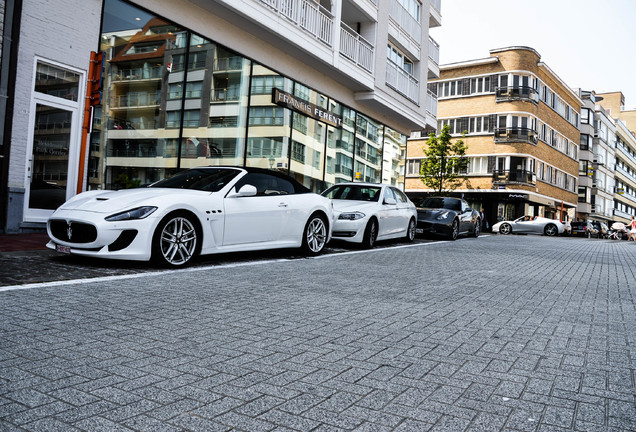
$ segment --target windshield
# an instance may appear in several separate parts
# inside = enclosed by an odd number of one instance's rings
[[[442,208],[457,211],[461,211],[461,204],[460,200],[451,198],[431,197],[426,198],[421,202],[420,207],[429,208]]]
[[[377,187],[361,185],[335,185],[321,194],[324,196],[331,199],[368,201],[377,202],[379,199],[381,187]]]
[[[232,169],[218,168],[195,168],[177,174],[171,177],[159,181],[149,186],[152,188],[171,188],[197,190],[211,192],[216,192],[222,189],[230,181],[238,175],[241,171]]]

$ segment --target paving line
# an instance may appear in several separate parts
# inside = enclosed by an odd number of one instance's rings
[[[218,265],[213,265],[201,267],[191,267],[183,269],[165,270],[124,275],[120,275],[68,280],[15,285],[0,287],[0,292],[54,287],[72,285],[76,284],[80,285],[99,282],[107,282],[170,274],[189,273],[200,271],[207,271],[215,269],[222,269],[235,268],[259,265],[264,265],[297,260],[294,258],[287,259],[279,259],[263,261],[252,261],[248,262]],[[387,250],[417,247],[450,243],[450,241],[436,241],[438,242],[420,243],[372,249],[351,251],[320,255],[305,259],[325,259],[338,256],[380,252]]]

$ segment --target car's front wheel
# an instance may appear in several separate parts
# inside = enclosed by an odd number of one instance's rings
[[[327,225],[323,217],[317,214],[313,214],[309,219],[305,227],[303,235],[302,248],[305,253],[311,255],[316,255],[322,252],[327,242]]]
[[[556,225],[552,224],[548,224],[544,229],[544,232],[546,236],[554,236],[558,234],[558,229]]]
[[[362,243],[362,247],[366,249],[371,249],[375,244],[377,238],[378,230],[378,225],[376,220],[372,218],[368,223],[365,230]]]
[[[507,223],[503,223],[500,227],[499,229],[499,233],[503,235],[507,235],[511,234],[512,230],[512,229],[511,225]]]
[[[459,234],[459,223],[457,219],[454,219],[452,223],[450,232],[448,238],[449,240],[454,241],[458,238]]]
[[[159,263],[169,267],[175,267],[182,266],[190,262],[197,253],[200,246],[200,236],[198,227],[193,217],[184,213],[173,213],[162,220],[158,226],[153,238],[153,249],[152,258]]]
[[[415,219],[411,218],[408,225],[406,235],[406,241],[410,242],[414,241],[416,233],[416,224]]]

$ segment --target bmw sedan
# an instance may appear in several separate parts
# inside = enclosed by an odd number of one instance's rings
[[[463,199],[451,197],[429,197],[424,199],[417,207],[417,211],[418,215],[416,232],[419,234],[441,236],[451,240],[455,240],[461,235],[466,234],[478,237],[480,233],[481,221],[480,215],[478,211],[470,207],[468,203]]]
[[[544,234],[547,236],[555,236],[564,233],[565,225],[561,221],[537,216],[523,216],[513,221],[502,221],[493,225],[493,232],[499,232],[500,234],[507,235],[512,233],[527,234]]]
[[[270,170],[235,167],[201,167],[185,171],[144,188],[110,191],[105,190],[84,192],[72,198],[56,210],[47,222],[47,231],[51,240],[46,246],[62,253],[93,257],[132,260],[154,260],[165,266],[183,266],[198,255],[263,249],[300,247],[308,254],[319,254],[329,240],[333,213],[330,200],[314,193],[288,176]]]
[[[353,182],[355,183],[340,183],[331,187],[321,194],[333,202],[335,220],[332,235],[334,239],[357,243],[366,248],[372,248],[376,241],[389,239],[402,238],[413,242],[415,235],[415,227],[417,215],[415,206],[402,191],[389,185]]]

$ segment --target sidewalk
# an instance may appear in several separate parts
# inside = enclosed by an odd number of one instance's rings
[[[0,234],[0,252],[16,252],[29,251],[46,250],[46,243],[50,240],[46,232],[33,232],[31,233],[5,234]]]

